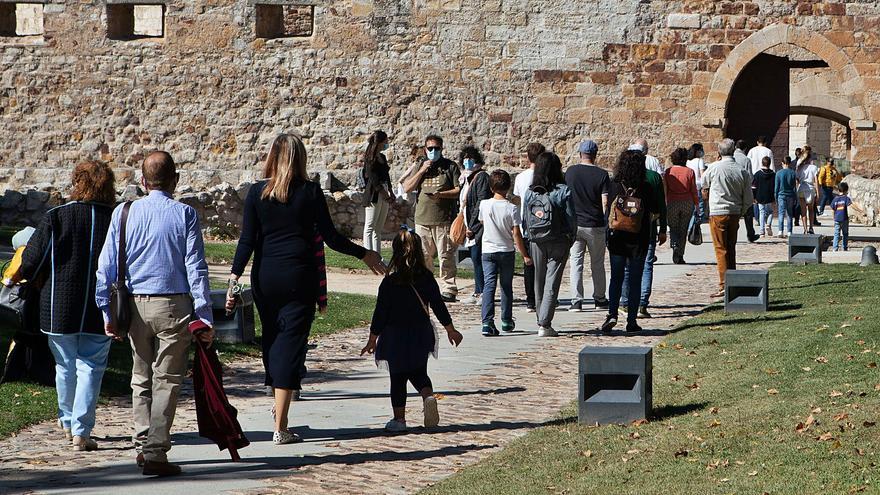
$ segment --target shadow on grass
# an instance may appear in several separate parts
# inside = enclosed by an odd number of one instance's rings
[[[324,393],[312,393],[308,392],[303,395],[301,401],[305,402],[316,401],[339,400],[350,400],[380,398],[387,398],[389,393],[346,393],[342,391],[332,391],[322,392]],[[478,395],[491,395],[524,392],[527,390],[523,387],[505,387],[507,388],[490,389],[449,391],[435,390],[435,392],[448,397]],[[410,392],[409,397],[416,397],[418,394]]]
[[[795,315],[767,316],[764,314],[751,317],[727,318],[721,321],[697,322],[686,323],[669,331],[669,333],[675,333],[692,328],[709,327],[721,325],[747,324],[761,322],[765,322],[784,321],[793,319],[798,316]]]
[[[834,280],[829,280],[819,281],[812,283],[803,284],[799,285],[784,285],[776,288],[781,289],[787,289],[785,290],[795,289],[812,288],[818,286],[829,285],[842,286],[840,285],[856,284],[860,282],[859,280],[840,280],[836,279]]]
[[[675,417],[689,414],[693,412],[705,409],[709,402],[700,402],[698,403],[671,405],[666,405],[652,410],[651,421],[661,421]]]

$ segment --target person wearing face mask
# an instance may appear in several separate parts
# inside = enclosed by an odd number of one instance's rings
[[[484,158],[476,147],[469,145],[460,152],[460,160],[464,169],[462,176],[461,207],[467,227],[467,240],[465,244],[469,249],[474,268],[475,287],[473,295],[461,301],[465,304],[480,304],[480,300],[483,290],[483,279],[481,242],[483,233],[483,226],[479,219],[480,202],[493,196],[490,186],[489,174],[483,170]]]
[[[386,133],[380,130],[375,132],[369,137],[368,146],[363,159],[364,166],[363,170],[365,187],[364,192],[365,220],[364,225],[363,244],[366,249],[381,253],[381,234],[389,211],[389,207],[394,201],[390,176],[390,169],[386,156],[381,152],[388,148],[388,137]]]
[[[457,203],[461,189],[459,181],[461,173],[457,164],[442,155],[443,139],[436,135],[429,135],[425,141],[426,160],[422,163],[421,167],[404,182],[404,188],[406,192],[418,191],[415,215],[416,232],[422,239],[426,263],[432,271],[434,257],[439,256],[441,287],[441,296],[445,302],[455,302],[458,290],[456,284],[456,247],[450,236],[450,227],[457,213]]]

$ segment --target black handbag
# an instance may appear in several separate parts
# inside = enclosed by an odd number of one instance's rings
[[[695,246],[700,246],[703,242],[703,238],[701,230],[701,222],[698,216],[697,212],[692,219],[691,224],[689,228],[688,235],[688,242]]]
[[[130,307],[131,295],[125,282],[126,262],[126,227],[128,214],[132,202],[130,201],[125,203],[122,210],[120,219],[119,242],[117,257],[117,280],[111,284],[110,291],[110,310],[111,322],[117,335],[122,338],[126,336],[130,328],[131,322],[131,311]]]
[[[28,284],[16,284],[8,286],[4,284],[0,284],[0,323],[21,330],[26,330],[28,327],[28,304],[30,299],[38,300],[39,295],[33,299],[33,291]]]

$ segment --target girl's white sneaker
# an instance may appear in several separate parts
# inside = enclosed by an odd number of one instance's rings
[[[433,395],[428,397],[423,400],[424,408],[424,426],[427,428],[438,427],[440,418],[439,415],[437,400]]]
[[[408,430],[407,426],[405,421],[396,419],[392,419],[385,424],[385,430],[389,432],[403,432]]]

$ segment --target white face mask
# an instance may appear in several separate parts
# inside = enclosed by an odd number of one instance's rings
[[[427,153],[427,157],[430,161],[435,162],[439,160],[442,156],[442,152],[439,148],[434,150],[428,150]]]

